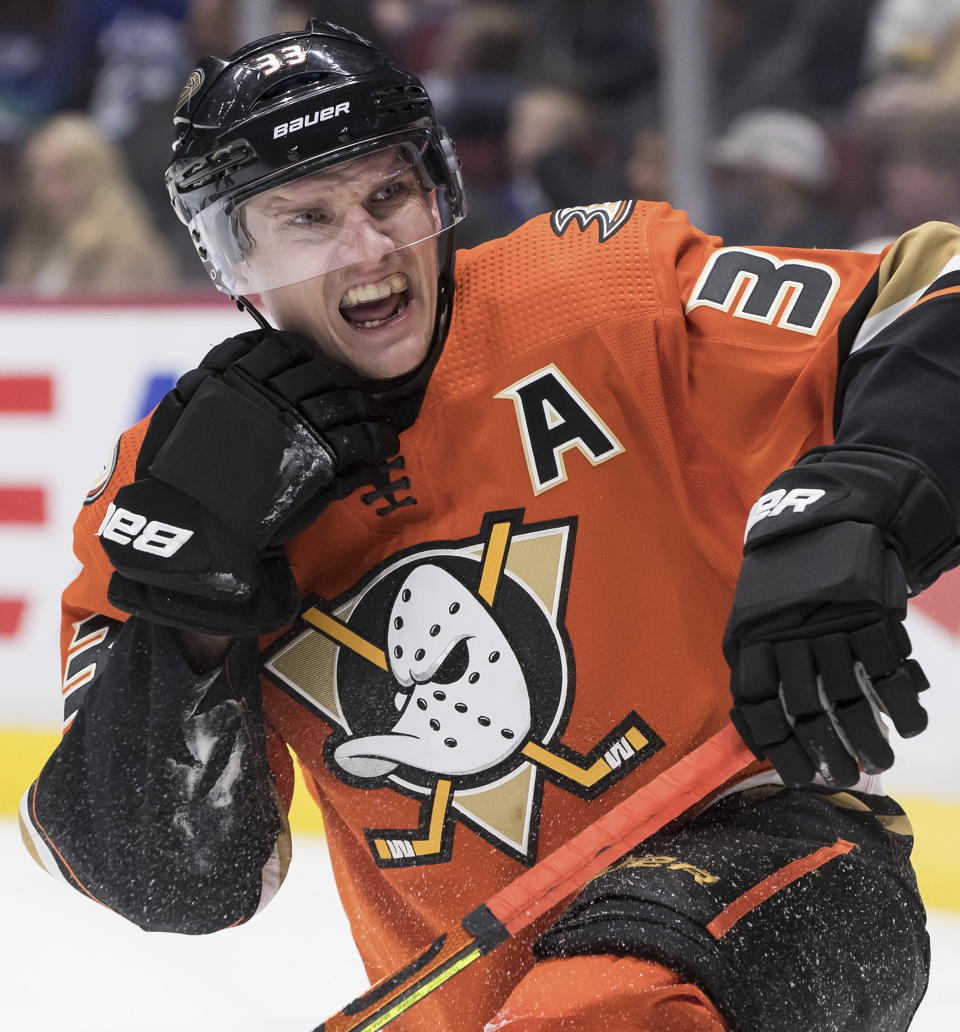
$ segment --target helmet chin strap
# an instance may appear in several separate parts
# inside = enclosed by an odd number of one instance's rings
[[[246,311],[255,321],[261,329],[268,330],[274,329],[266,318],[247,297],[240,295],[230,295],[240,311]]]

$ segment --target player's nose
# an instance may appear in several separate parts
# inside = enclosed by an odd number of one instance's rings
[[[352,263],[377,261],[397,248],[398,244],[382,224],[364,210],[360,209],[349,214],[345,220],[346,240],[351,252]]]

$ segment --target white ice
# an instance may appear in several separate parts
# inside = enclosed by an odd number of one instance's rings
[[[276,899],[249,924],[210,936],[193,937],[144,933],[50,878],[35,865],[21,845],[15,821],[0,820],[0,968],[3,990],[0,994],[0,1029],[19,1032],[173,1032],[309,1032],[365,988],[366,981],[336,897],[330,868],[321,839],[301,836],[288,879]],[[956,1027],[958,994],[956,973],[960,966],[960,914],[933,913],[930,923],[933,945],[933,976],[930,990],[911,1028],[913,1032],[941,1032]]]

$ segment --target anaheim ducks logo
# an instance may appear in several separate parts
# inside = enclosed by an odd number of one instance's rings
[[[488,516],[478,537],[465,541],[428,544],[390,559],[337,601],[309,600],[294,631],[272,648],[264,668],[273,680],[332,726],[324,758],[338,778],[358,788],[390,788],[421,801],[419,827],[367,830],[371,850],[379,866],[404,866],[449,860],[458,820],[524,864],[535,860],[543,779],[591,799],[662,747],[661,739],[632,712],[585,756],[560,743],[573,703],[573,656],[563,622],[576,521],[523,525],[521,511]]]
[[[582,233],[586,231],[591,222],[597,223],[600,243],[607,241],[626,224],[635,209],[635,200],[600,203],[582,206],[562,208],[553,212],[551,216],[551,226],[555,234],[559,237],[563,235],[573,223],[577,223]]]
[[[99,499],[110,482],[115,471],[118,459],[121,439],[117,439],[111,458],[102,468],[87,491],[83,504],[88,505]]]
[[[204,73],[202,69],[196,67],[189,75],[178,97],[174,111],[179,111],[182,106],[199,90],[204,80]]]

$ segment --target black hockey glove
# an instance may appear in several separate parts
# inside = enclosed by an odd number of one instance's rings
[[[959,561],[956,513],[928,471],[913,460],[884,450],[832,448],[813,451],[775,480],[751,510],[747,523],[744,559],[723,647],[732,672],[733,723],[758,758],[768,757],[788,786],[808,785],[818,773],[830,787],[851,786],[859,779],[858,762],[868,774],[889,769],[894,758],[877,713],[886,712],[901,736],[914,736],[926,727],[927,716],[917,696],[929,685],[917,661],[908,658],[911,646],[903,625],[908,595],[914,595]]]
[[[316,519],[326,506],[373,479],[376,466],[400,450],[397,435],[352,371],[320,358],[304,339],[292,333],[257,330],[231,338],[210,351],[198,368],[184,375],[153,414],[137,462],[135,482],[120,488],[99,530],[100,540],[115,570],[107,597],[118,608],[163,623],[233,636],[255,636],[284,626],[294,618],[300,599],[282,546]]]

